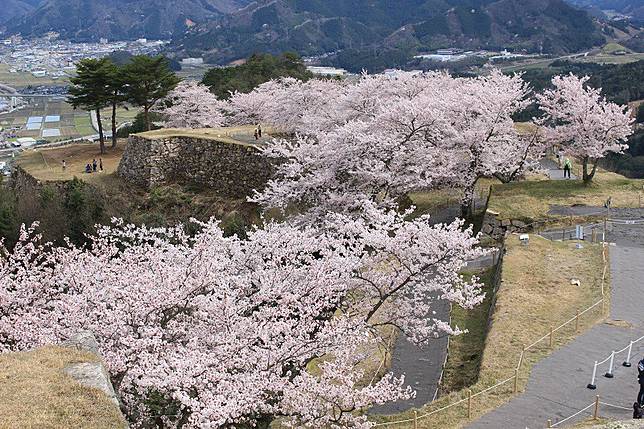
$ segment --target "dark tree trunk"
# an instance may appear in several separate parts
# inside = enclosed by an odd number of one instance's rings
[[[115,100],[112,104],[112,148],[116,148],[117,144],[117,132],[116,119],[117,103]]]
[[[144,109],[144,117],[146,125],[146,130],[149,131],[151,130],[151,125],[149,115],[149,107],[145,106]]]
[[[594,160],[592,164],[592,169],[589,173],[588,168],[588,166],[590,162],[590,158],[588,157],[584,157],[583,160],[583,180],[584,184],[589,184],[592,180],[593,179],[596,172],[598,161],[597,159]]]
[[[100,112],[100,109],[96,109],[96,113],[98,128],[99,136],[100,148],[100,152],[101,154],[105,154],[105,141],[103,129]]]
[[[461,217],[465,219],[471,218],[473,214],[473,205],[475,197],[476,184],[478,181],[478,177],[475,181],[464,189],[464,194],[463,199],[461,205]]]

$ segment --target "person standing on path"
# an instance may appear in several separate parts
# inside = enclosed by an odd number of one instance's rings
[[[92,166],[93,172],[97,172],[97,163],[96,159],[93,159]]]
[[[66,170],[66,162],[63,158],[62,163],[62,169],[64,173]]]
[[[103,172],[103,163],[102,158],[99,158],[99,166],[100,172]]]
[[[564,165],[564,179],[566,178],[570,179],[571,177],[571,169],[572,165],[570,160],[569,158],[565,158]]]
[[[638,366],[638,379],[640,387],[637,399],[638,404],[642,407],[644,407],[644,358],[639,361]]]
[[[262,137],[262,133],[261,124],[258,124],[257,127],[258,137],[260,138]]]

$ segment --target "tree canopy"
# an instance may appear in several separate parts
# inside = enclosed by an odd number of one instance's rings
[[[71,85],[69,88],[69,93],[68,102],[75,108],[81,108],[90,111],[94,111],[97,117],[101,153],[105,153],[105,145],[100,112],[100,109],[110,105],[110,100],[112,96],[111,85],[115,78],[114,65],[107,57],[102,59],[84,59],[78,62],[76,66],[77,70],[77,75],[70,79]]]
[[[217,68],[210,69],[205,75],[202,82],[221,99],[228,99],[231,93],[237,92],[248,93],[261,84],[279,77],[291,77],[306,81],[314,76],[307,70],[298,54],[288,52],[278,56],[267,54],[254,54],[243,64],[235,67]]]
[[[149,112],[153,105],[166,96],[170,91],[176,87],[180,80],[169,67],[168,61],[164,56],[152,57],[141,55],[132,57],[122,70],[123,78],[127,86],[125,92],[127,101],[134,105],[139,106],[143,108],[146,125],[147,130],[151,130],[151,122],[149,116]]]

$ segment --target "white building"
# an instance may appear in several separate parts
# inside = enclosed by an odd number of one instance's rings
[[[348,74],[347,70],[339,68],[320,66],[307,66],[307,70],[316,75],[324,76],[328,76],[341,77],[345,76]]]
[[[181,64],[184,65],[189,66],[200,65],[204,64],[204,59],[202,58],[185,58],[181,60]]]
[[[387,69],[383,71],[384,75],[389,78],[394,79],[398,77],[402,74],[410,74],[411,76],[415,76],[420,75],[424,72],[421,70],[417,70],[405,71],[397,69]]]

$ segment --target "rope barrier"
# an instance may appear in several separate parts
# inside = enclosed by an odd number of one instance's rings
[[[631,357],[632,345],[644,340],[644,336],[643,336],[635,340],[630,341],[628,345],[621,349],[617,351],[613,351],[608,357],[601,361],[595,361],[590,382],[587,386],[587,388],[593,390],[597,387],[595,382],[596,378],[597,367],[609,361],[610,359],[610,364],[608,370],[604,376],[607,378],[613,378],[614,359],[615,355],[623,352],[628,350],[628,354],[626,360],[623,361],[622,366],[626,367],[630,367],[631,365],[630,361]]]
[[[605,243],[602,250],[603,268],[601,287],[602,299],[593,304],[562,324],[552,330],[531,344],[523,348],[519,356],[518,364],[517,364],[514,375],[479,392],[472,394],[470,390],[469,396],[455,402],[422,415],[415,414],[413,418],[409,418],[391,422],[383,422],[375,424],[374,427],[382,427],[414,422],[438,413],[468,401],[471,405],[471,399],[495,389],[513,380],[517,381],[520,368],[526,352],[530,349],[546,339],[552,336],[552,333],[556,332],[566,326],[579,319],[583,315],[592,310],[599,305],[605,303],[604,283],[608,266],[607,261],[606,252],[607,248]],[[553,428],[593,406],[598,404],[594,403],[575,414],[553,425]],[[600,363],[595,363],[595,371],[598,364],[605,363],[610,357]],[[644,338],[642,337],[636,341],[639,341]],[[625,351],[628,347],[621,351]],[[593,383],[595,376],[593,375]]]
[[[464,398],[456,402],[448,405],[420,416],[417,416],[416,419],[421,419],[445,410],[462,403],[468,400],[468,398]],[[397,424],[413,422],[414,420],[413,418],[409,418],[403,420],[391,422],[384,422],[375,424],[374,427],[388,426]]]
[[[487,388],[482,391],[472,395],[472,397],[475,397],[494,389],[502,385],[507,383],[515,378],[514,376],[511,377],[494,385]]]
[[[614,408],[628,411],[632,411],[632,408],[629,408],[615,405],[603,402],[600,402],[600,404]]]
[[[557,427],[557,426],[566,422],[582,413],[595,405],[595,402],[592,402],[591,404],[581,410],[570,416],[551,425],[551,427]]]

